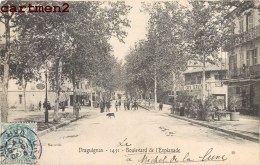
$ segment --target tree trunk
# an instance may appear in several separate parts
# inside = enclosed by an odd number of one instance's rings
[[[177,100],[176,89],[176,85],[174,84],[178,83],[176,81],[176,75],[174,71],[173,74],[173,94],[172,107],[172,114],[174,110],[174,105],[176,107]]]
[[[96,89],[94,95],[94,96],[96,104],[94,105],[97,105],[97,94]]]
[[[156,68],[155,70],[154,83],[154,110],[157,110],[157,77]]]
[[[24,111],[27,112],[28,112],[28,110],[26,102],[26,91],[27,83],[23,77],[23,88],[24,102]]]
[[[1,122],[8,122],[8,89],[9,73],[9,65],[6,61],[4,64],[4,73],[3,80],[2,84],[3,92],[1,99],[2,99],[1,102],[2,103],[1,106]]]
[[[100,90],[100,100],[103,100],[102,90]]]
[[[90,98],[91,101],[91,109],[93,109],[93,91],[92,82],[90,82],[91,88],[91,97],[90,95],[91,99]]]
[[[73,70],[72,76],[73,90],[73,115],[79,116],[78,115],[78,113],[76,109],[76,83],[75,74]]]
[[[58,111],[59,111],[60,95],[60,88],[61,72],[61,67],[62,67],[60,58],[58,58],[57,60],[56,58],[55,64],[56,62],[55,67],[56,67],[55,70],[55,79],[56,83],[55,81],[56,87],[56,103],[53,116],[53,120],[56,122],[59,121],[59,116]]]
[[[8,90],[9,74],[9,70],[10,52],[9,54],[10,46],[10,28],[9,24],[11,17],[5,19],[5,38],[6,42],[5,49],[4,55],[5,53],[5,58],[3,62],[4,64],[4,72],[2,84],[3,92],[2,98],[1,103],[2,101],[1,110],[1,122],[8,122]]]
[[[206,78],[205,73],[205,53],[203,56],[203,60],[202,75],[202,100],[203,110],[205,110],[205,106],[206,94],[206,80],[205,76]]]

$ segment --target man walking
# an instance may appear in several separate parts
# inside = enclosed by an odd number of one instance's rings
[[[128,104],[126,99],[125,101],[124,99],[124,109],[126,112],[127,108],[127,104]]]
[[[79,118],[79,111],[81,110],[80,103],[79,101],[78,101],[75,106],[76,114],[76,118]]]
[[[102,100],[100,102],[100,113],[103,113],[105,108],[105,102],[106,101]]]
[[[118,103],[119,109],[120,111],[121,108],[121,101],[120,99]]]
[[[160,102],[159,107],[159,111],[162,111],[163,106],[162,102]]]
[[[118,110],[118,106],[119,106],[117,101],[117,99],[115,103],[116,113]]]
[[[109,99],[106,103],[106,109],[107,107],[106,111],[109,112],[110,112],[110,101]]]

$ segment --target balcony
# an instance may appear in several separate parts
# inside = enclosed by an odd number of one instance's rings
[[[202,84],[194,84],[192,85],[186,85],[184,86],[184,90],[201,90],[202,88]]]
[[[239,35],[235,40],[235,46],[237,46],[244,43],[251,41],[259,37],[260,37],[260,25],[258,25],[256,26],[251,29],[250,29],[246,32],[244,32],[240,34]]]
[[[257,64],[257,65],[246,67],[245,69],[239,68],[238,69],[230,70],[228,74],[229,74],[228,77],[232,79],[242,78],[246,79],[247,78],[251,78],[260,76],[260,64]]]

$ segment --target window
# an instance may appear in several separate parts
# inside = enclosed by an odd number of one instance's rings
[[[258,55],[257,48],[256,48],[252,50],[248,50],[247,52],[246,61],[246,66],[254,65],[258,64]]]
[[[76,86],[78,90],[79,88],[79,82],[76,82]]]
[[[231,56],[229,58],[229,70],[233,70],[234,68],[234,58],[235,57]]]
[[[256,65],[258,62],[257,56],[258,56],[257,52],[257,48],[253,50],[252,50],[253,64],[254,65]]]
[[[244,20],[243,22],[243,17],[242,15],[239,21],[239,33],[243,33],[244,29],[243,31],[243,26]]]
[[[197,83],[195,84],[201,84],[202,80],[202,76],[200,75],[198,76],[197,77]]]
[[[250,58],[251,50],[248,50],[246,56],[246,65],[249,66],[250,66]]]
[[[236,71],[237,67],[236,58],[238,56],[234,55],[236,56],[230,56],[229,59],[229,69],[232,70]]]
[[[247,31],[253,28],[253,15],[250,11],[248,14],[247,12],[246,19],[246,31]]]
[[[240,53],[240,66],[243,66],[244,62],[244,54],[242,50]]]
[[[190,74],[186,74],[185,77],[185,85],[190,85],[191,74],[190,76]]]
[[[196,78],[194,74],[191,78],[191,84],[196,84]]]
[[[19,94],[19,104],[22,104],[22,96],[23,95]]]

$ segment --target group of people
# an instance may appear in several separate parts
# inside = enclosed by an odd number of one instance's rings
[[[135,100],[126,99],[125,101],[124,99],[123,105],[124,103],[124,108],[125,112],[127,110],[138,110],[138,102],[139,101]],[[100,110],[101,113],[106,112],[110,112],[111,105],[111,101],[109,100],[105,101],[107,100],[103,100],[99,102]],[[115,109],[117,113],[121,108],[122,103],[120,99],[119,100],[115,100]]]
[[[138,110],[138,104],[137,100],[132,100],[126,99],[128,100],[124,100],[124,109],[126,110],[130,110],[135,109],[133,110]]]
[[[110,109],[111,105],[110,100],[104,101],[106,100],[102,100],[102,102],[101,100],[99,104],[100,108],[100,112],[102,113],[106,111],[106,112],[110,112]]]
[[[121,100],[116,101],[118,100],[116,100],[115,104],[116,110],[117,113],[118,111],[121,107]]]
[[[38,106],[38,108],[39,112],[42,108],[42,106],[44,110],[45,110],[47,106],[47,110],[51,110],[52,106],[51,108],[51,105],[49,101],[45,102],[47,101],[45,100],[42,105],[41,101],[39,101]],[[62,112],[64,112],[66,107],[65,104],[65,102],[63,101],[61,102],[59,102],[59,109],[62,109]]]

